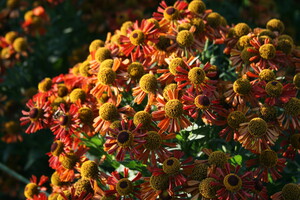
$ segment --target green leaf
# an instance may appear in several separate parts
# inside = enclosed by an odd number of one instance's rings
[[[232,162],[238,164],[238,165],[242,165],[242,156],[241,155],[237,155],[232,158],[231,159]]]

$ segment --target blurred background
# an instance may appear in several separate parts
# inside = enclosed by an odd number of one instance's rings
[[[89,43],[95,39],[105,40],[108,32],[112,32],[121,26],[123,22],[130,20],[134,21],[144,18],[149,18],[159,5],[160,1],[146,0],[100,0],[42,0],[38,1],[20,0],[0,0],[0,48],[1,52],[0,59],[0,148],[0,199],[12,200],[19,199],[25,199],[23,192],[24,186],[33,173],[37,176],[45,175],[49,176],[53,172],[48,166],[48,157],[44,153],[49,152],[53,139],[50,131],[44,130],[36,134],[29,135],[24,133],[24,127],[20,127],[19,120],[25,107],[25,103],[36,93],[38,83],[46,77],[53,77],[63,73],[67,73],[69,68],[82,61],[87,57]],[[286,26],[286,33],[292,36],[297,45],[300,41],[300,0],[204,0],[208,8],[218,12],[226,18],[229,25],[241,22],[246,22],[252,27],[265,27],[266,22],[272,18],[280,18]],[[27,43],[25,49],[13,53],[7,52],[5,40],[7,33],[12,31],[16,32],[19,37],[26,38]],[[175,1],[167,0],[167,5],[172,5]]]

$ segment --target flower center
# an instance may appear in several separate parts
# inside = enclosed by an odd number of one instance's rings
[[[272,81],[268,82],[265,88],[266,93],[270,96],[273,97],[279,97],[281,94],[283,89],[283,85],[280,82],[276,81]]]
[[[30,119],[34,120],[38,119],[41,115],[41,112],[42,110],[38,108],[33,108],[29,111],[29,115]]]
[[[195,98],[194,103],[196,106],[197,107],[201,109],[205,109],[209,107],[210,103],[210,101],[208,97],[204,95],[199,95]]]
[[[99,47],[96,51],[95,56],[95,60],[101,63],[102,62],[107,59],[110,59],[111,58],[111,54],[110,50],[104,47]]]
[[[282,196],[284,200],[294,200],[299,199],[300,193],[300,189],[298,185],[293,183],[288,183],[290,184],[286,184],[282,189]]]
[[[201,164],[196,164],[194,167],[190,176],[191,180],[201,181],[207,177],[208,166],[207,164],[203,164],[199,163]]]
[[[163,162],[163,171],[167,174],[174,174],[179,172],[181,166],[180,162],[177,158],[173,157],[171,157],[167,159]]]
[[[238,111],[234,111],[230,113],[227,118],[227,122],[230,127],[235,129],[239,128],[239,126],[240,124],[245,122],[246,121],[246,117],[245,116],[242,112]]]
[[[228,159],[226,154],[223,152],[219,151],[215,151],[213,152],[209,155],[208,162],[209,165],[216,165],[218,167],[223,168],[226,163],[227,163],[227,159]]]
[[[259,50],[260,56],[264,59],[268,59],[266,60],[273,59],[276,55],[276,49],[273,44],[265,44],[263,45],[259,48]]]
[[[122,178],[124,179],[119,180],[116,186],[116,191],[117,189],[118,194],[124,196],[122,195],[127,195],[133,192],[133,185],[131,181],[126,178]]]
[[[35,196],[33,195],[38,195],[39,192],[37,184],[33,183],[30,183],[26,185],[24,192],[25,197],[29,199],[31,199]]]
[[[145,148],[149,150],[155,150],[159,149],[162,143],[162,139],[160,135],[155,131],[150,131],[147,133],[147,137],[145,138],[146,142],[144,145]]]
[[[248,49],[255,49],[251,47],[246,47],[242,50],[241,54],[241,58],[244,63],[248,64],[250,63],[249,59],[254,56],[255,56],[255,53],[253,52],[249,52]]]
[[[295,97],[291,98],[284,106],[284,109],[287,114],[294,116],[296,116],[300,114],[300,99],[299,99]]]
[[[242,185],[242,181],[240,177],[235,174],[231,173],[229,174],[224,177],[223,184],[225,185],[226,189],[232,192],[235,192],[241,189]]]
[[[293,84],[294,83],[297,89],[300,89],[300,73],[298,73],[294,76],[293,80]]]
[[[191,1],[188,6],[188,10],[193,13],[197,14],[201,14],[202,13],[206,10],[206,6],[204,2],[195,0],[196,1]]]
[[[140,30],[135,30],[131,33],[130,37],[130,40],[132,44],[136,46],[140,45],[144,43],[145,37],[144,33]]]
[[[175,83],[170,83],[172,84],[168,84],[167,87],[166,85],[163,91],[163,97],[167,100],[169,101],[169,97],[168,92],[169,90],[174,91],[178,88],[177,84]],[[178,95],[180,98],[182,95],[182,90],[177,91],[179,92]]]
[[[118,145],[122,147],[128,147],[132,145],[133,137],[132,133],[126,130],[121,130],[117,137],[117,139]]]
[[[96,179],[98,174],[98,168],[97,164],[93,161],[92,161],[88,160],[90,161],[85,161],[82,165],[80,169],[82,170],[80,170],[82,177],[90,179],[93,178],[91,179]]]
[[[293,134],[290,139],[290,142],[292,146],[296,149],[300,149],[300,134]]]
[[[183,69],[186,65],[183,60],[182,58],[176,58],[172,59],[168,67],[171,74],[176,75],[177,73],[177,69],[176,71],[177,66],[183,67]]]
[[[171,45],[170,41],[171,41],[170,39],[165,37],[166,36],[161,36],[157,39],[159,39],[158,43],[155,44],[155,46],[158,50],[162,51],[166,51],[169,46]]]
[[[113,67],[114,61],[113,59],[108,59],[104,60],[102,63],[101,61],[100,68],[101,69],[106,68],[110,68],[111,69]]]
[[[179,18],[179,11],[175,8],[171,6],[170,6],[165,9],[163,14],[165,19],[170,20],[175,20]]]
[[[278,159],[277,153],[272,150],[268,149],[264,150],[260,155],[259,158],[260,164],[264,166],[264,167],[271,168],[275,166],[276,166]]]
[[[194,38],[193,33],[192,33],[187,30],[183,30],[181,31],[177,34],[176,41],[179,45],[180,47],[185,48],[183,47],[188,47],[192,46],[194,42]]]
[[[94,118],[93,116],[93,112],[90,108],[86,107],[83,107],[79,109],[79,119],[80,119],[82,123],[86,124],[90,124],[92,123]]]
[[[137,80],[141,78],[144,74],[144,68],[142,64],[138,62],[135,62],[131,63],[128,67],[127,71],[130,77],[133,79]]]
[[[55,142],[51,145],[51,151],[52,155],[57,156],[59,156],[63,151],[64,147],[64,143],[58,140],[57,141],[53,141]]]
[[[137,112],[134,116],[133,121],[136,127],[137,126],[140,124],[142,124],[143,129],[144,128],[149,126],[151,122],[151,118],[152,118],[151,114],[145,111],[141,111]]]
[[[204,179],[204,180],[200,182],[199,187],[199,191],[201,195],[205,198],[212,199],[216,198],[216,193],[219,188],[217,187],[219,186],[213,185],[211,184],[214,182],[218,182],[213,178],[208,178]]]
[[[266,69],[262,70],[259,74],[259,77],[260,79],[268,82],[276,79],[276,75],[275,74],[272,70],[268,69]]]
[[[111,103],[106,103],[102,105],[99,110],[99,114],[101,118],[102,119],[108,121],[112,121],[118,117],[118,111],[115,105]]]
[[[260,137],[261,137],[266,134],[268,127],[267,123],[261,118],[254,118],[249,122],[248,126],[248,130],[251,135],[257,138]]]
[[[153,176],[153,174],[150,178],[150,184],[153,189],[158,190],[166,190],[168,188],[169,178],[167,174],[161,174],[157,176]]]
[[[70,154],[62,155],[60,157],[60,159],[59,159],[62,165],[65,169],[73,169],[73,168],[76,164],[76,163],[78,160],[77,156],[73,153],[68,153]]]
[[[199,67],[195,67],[191,69],[188,74],[188,79],[194,84],[201,84],[205,79],[206,75],[204,71],[204,70]]]
[[[86,194],[93,193],[93,190],[91,186],[90,180],[82,178],[78,180],[74,185],[75,190],[75,194],[76,196],[80,196],[84,191]]]
[[[274,106],[262,105],[260,109],[260,114],[263,119],[267,121],[268,121],[272,120],[276,118],[277,112],[276,108]]]
[[[59,119],[59,124],[62,126],[66,126],[69,122],[70,120],[68,115],[62,115],[64,116],[60,116]]]
[[[249,93],[251,90],[251,85],[249,80],[244,78],[239,78],[241,79],[238,79],[234,82],[233,87],[234,92],[240,95],[245,95],[249,94]]]
[[[139,82],[141,89],[146,93],[155,93],[157,88],[158,88],[158,85],[157,80],[155,76],[151,74],[145,74],[147,75],[143,75]]]
[[[169,100],[165,105],[165,111],[166,115],[170,118],[176,118],[180,117],[183,113],[183,105],[180,101],[176,99],[171,99],[173,100]]]
[[[99,72],[98,73],[98,81],[103,85],[107,85],[111,84],[115,81],[116,77],[116,73],[110,68],[100,68]]]

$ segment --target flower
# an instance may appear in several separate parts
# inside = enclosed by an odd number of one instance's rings
[[[281,191],[276,193],[273,195],[271,197],[272,200],[289,200],[298,199],[300,195],[300,189],[299,185],[298,185],[294,183],[287,183],[289,184],[285,184]]]
[[[283,105],[284,112],[280,115],[277,118],[282,127],[286,130],[290,128],[296,130],[300,128],[300,99],[299,99],[296,97],[292,97],[289,101],[284,104]]]
[[[125,157],[125,153],[128,152],[130,153],[130,158],[134,160],[134,157],[139,155],[139,153],[136,148],[136,145],[140,143],[142,144],[146,142],[147,141],[141,139],[147,135],[139,133],[139,130],[141,126],[141,124],[140,124],[134,128],[133,126],[133,122],[134,121],[130,120],[126,123],[123,119],[121,122],[121,127],[118,128],[120,129],[111,129],[109,128],[111,135],[106,137],[106,141],[104,145],[104,150],[111,154],[115,152],[117,153],[116,158],[117,161],[123,161]]]
[[[229,199],[251,199],[252,195],[251,196],[250,192],[253,187],[254,182],[252,180],[252,172],[247,172],[242,175],[238,175],[241,167],[240,165],[232,168],[228,162],[223,169],[221,168],[217,168],[217,172],[215,173],[211,173],[209,176],[215,179],[217,181],[212,183],[212,185],[215,185],[220,187],[221,188],[216,191],[218,199],[222,200]]]
[[[20,118],[21,124],[21,126],[30,123],[29,127],[27,128],[25,132],[29,134],[37,131],[41,129],[46,128],[49,122],[50,114],[50,102],[48,101],[43,97],[42,97],[36,96],[38,97],[29,100],[26,104],[26,106],[31,110],[29,111],[22,111],[22,114],[26,116]]]
[[[46,187],[42,187],[43,184],[48,181],[48,177],[47,177],[43,175],[40,177],[40,181],[38,183],[38,180],[36,176],[32,175],[31,180],[30,178],[30,183],[27,184],[24,190],[24,194],[27,199],[27,200],[31,200],[37,197],[34,196],[39,196],[40,192],[42,191],[46,191]]]
[[[282,172],[285,166],[286,159],[284,158],[278,158],[278,156],[276,152],[270,149],[265,149],[259,154],[259,158],[253,159],[246,161],[246,166],[249,167],[256,165],[259,165],[255,171],[254,172],[254,176],[255,176],[259,177],[261,181],[265,182],[269,182],[268,174],[269,175],[270,174],[273,180],[274,181],[275,181],[279,178],[281,178],[280,172]]]
[[[160,121],[158,125],[156,125],[160,128],[160,132],[165,131],[167,131],[171,133],[174,132],[178,132],[182,129],[187,127],[192,124],[191,123],[187,118],[183,116],[184,112],[183,107],[184,106],[181,99],[179,99],[179,91],[180,90],[177,89],[173,90],[168,90],[167,94],[169,99],[166,103],[162,96],[158,96],[156,99],[158,102],[157,106],[159,107],[157,108],[163,108],[156,111],[152,112],[152,116],[154,121]]]
[[[147,20],[142,20],[140,26],[139,26],[137,21],[135,22],[133,26],[133,30],[129,29],[128,33],[129,37],[127,36],[121,35],[120,37],[120,41],[121,51],[127,56],[131,53],[135,54],[137,57],[144,56],[146,57],[152,55],[150,54],[154,51],[153,46],[149,45],[149,42],[156,43],[158,42],[157,35],[157,34],[159,30],[155,28],[155,24]]]
[[[131,180],[128,179],[129,175],[128,172],[129,172],[128,168],[124,168],[124,178],[121,178],[120,174],[116,171],[112,172],[110,176],[107,179],[107,184],[113,188],[109,190],[104,191],[106,195],[114,195],[116,196],[116,200],[125,199],[130,199],[133,197],[140,199],[142,199],[141,194],[140,187],[141,186],[133,183],[137,181],[143,176],[140,172]]]

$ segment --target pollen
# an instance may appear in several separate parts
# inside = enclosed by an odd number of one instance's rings
[[[290,40],[286,39],[282,39],[278,41],[276,49],[281,51],[287,55],[290,55],[293,49],[293,44]]]
[[[73,90],[70,94],[70,101],[73,103],[77,102],[79,100],[84,101],[86,98],[86,94],[81,88],[77,88]]]
[[[272,44],[266,44],[262,45],[259,49],[259,53],[262,58],[267,60],[272,59],[276,56],[276,49],[274,45]]]
[[[278,97],[282,94],[283,86],[279,81],[271,81],[267,83],[265,89],[266,92],[269,96],[274,97]]]
[[[190,2],[188,6],[188,10],[193,13],[196,14],[200,14],[204,13],[205,9],[206,11],[206,6],[204,2],[201,0],[194,0]]]
[[[104,47],[104,43],[105,45],[104,41],[103,41],[99,39],[95,39],[97,40],[93,40],[89,46],[89,52],[91,52],[95,51],[100,47]]]
[[[156,48],[161,51],[167,51],[167,49],[171,44],[171,40],[168,38],[164,36],[159,36],[158,41],[155,45]]]
[[[144,68],[142,64],[138,62],[135,62],[131,63],[128,67],[127,71],[130,77],[135,80],[139,80],[144,74],[145,73]]]
[[[194,42],[194,38],[193,33],[189,32],[191,31],[185,30],[180,31],[177,35],[176,40],[176,41],[179,45],[179,46],[183,48],[187,47],[191,47],[192,46]]]
[[[69,153],[65,155],[60,155],[59,159],[62,165],[65,169],[73,169],[76,164],[78,160],[77,156],[73,153]]]
[[[56,140],[56,142],[55,140],[51,146],[51,154],[54,156],[59,156],[64,150],[64,143],[58,140]]]
[[[111,57],[111,51],[105,47],[99,47],[96,51],[95,56],[95,60],[101,63],[102,62],[107,59],[110,59]]]
[[[221,22],[221,16],[220,14],[216,12],[214,12],[210,13],[207,17],[207,24],[211,26],[212,28],[216,28],[220,26]]]
[[[290,142],[292,146],[296,149],[300,150],[300,134],[299,133],[297,134],[293,134],[290,138]]]
[[[251,28],[245,23],[238,23],[234,28],[236,36],[240,38],[241,37],[248,34],[251,30]]]
[[[140,30],[136,30],[132,31],[129,38],[132,44],[136,46],[141,45],[144,43],[145,38],[145,34]]]
[[[300,196],[300,188],[297,184],[291,183],[289,183],[285,185],[282,189],[282,196],[284,200],[298,200]]]
[[[276,79],[276,75],[275,74],[272,70],[268,69],[263,69],[259,74],[260,81],[261,80],[266,81],[268,82]]]
[[[167,159],[163,162],[163,171],[167,174],[175,174],[179,172],[181,166],[180,162],[177,158],[173,157],[171,157]]]
[[[53,184],[55,186],[62,186],[64,182],[61,181],[59,174],[55,171],[52,175],[51,178],[51,184]]]
[[[15,39],[13,43],[13,47],[16,52],[19,52],[26,51],[28,47],[28,44],[25,38],[21,37],[19,37]]]
[[[216,165],[218,167],[223,168],[225,164],[226,164],[228,159],[227,155],[223,152],[219,151],[215,151],[213,152],[209,155],[208,162],[209,165]]]
[[[130,131],[124,130],[122,130],[122,132],[121,130],[117,136],[117,142],[119,146],[124,147],[128,147],[132,146],[133,140],[133,135]]]
[[[284,31],[285,27],[282,21],[277,19],[272,19],[268,21],[266,25],[266,28],[272,31],[276,31],[280,33],[280,34]]]
[[[98,73],[98,81],[103,85],[107,85],[111,84],[115,81],[116,77],[116,73],[110,68],[100,68],[99,72]]]
[[[267,149],[263,151],[259,156],[259,160],[260,164],[264,166],[264,167],[271,168],[275,166],[276,166],[278,159],[277,153],[270,149]]]
[[[82,76],[86,77],[90,76],[90,75],[89,71],[90,67],[89,61],[85,61],[79,65],[79,71]]]
[[[263,36],[266,36],[272,39],[274,39],[276,37],[275,33],[274,33],[268,29],[265,29],[261,31],[258,35],[259,38]]]
[[[167,174],[161,174],[156,176],[152,175],[150,178],[150,185],[153,189],[158,191],[160,190],[162,191],[168,189],[169,183],[169,178]]]
[[[126,36],[127,34],[127,30],[133,27],[133,22],[129,21],[127,21],[123,23],[120,29],[121,33],[121,34]]]
[[[193,18],[191,21],[192,25],[194,25],[196,29],[195,31],[195,35],[196,34],[202,33],[205,29],[205,25],[204,21],[200,18]]]
[[[50,90],[52,85],[52,80],[49,78],[45,78],[45,79],[41,81],[38,85],[38,87],[39,91],[44,92],[46,92]]]
[[[257,138],[261,137],[266,134],[268,127],[267,123],[266,122],[266,121],[261,118],[257,117],[258,118],[254,118],[249,122],[248,126],[248,130],[251,135]]]
[[[216,195],[217,191],[219,188],[218,186],[211,184],[214,182],[218,182],[213,178],[206,178],[200,182],[199,187],[199,191],[201,195],[205,198],[212,199],[216,198]]]
[[[55,98],[51,105],[52,106],[52,110],[55,111],[57,110],[61,103],[62,104],[66,105],[66,100],[65,99],[61,97],[56,97],[58,98]]]
[[[28,199],[33,199],[34,195],[38,195],[39,194],[38,185],[34,183],[30,183],[26,185],[24,192],[25,197]]]
[[[176,75],[177,73],[176,68],[179,66],[183,68],[187,67],[186,66],[186,65],[183,60],[182,58],[175,58],[173,59],[172,59],[168,66],[169,70],[171,74]]]
[[[103,61],[100,65],[100,69],[109,68],[111,69],[113,67],[114,61],[113,59],[107,59]]]
[[[234,92],[240,95],[245,95],[249,94],[249,93],[251,90],[251,85],[249,80],[245,78],[240,78],[238,79],[234,82],[233,87]]]
[[[192,180],[201,181],[203,180],[207,177],[208,167],[206,164],[200,163],[198,163],[193,167],[192,172],[190,175],[190,179]]]
[[[192,25],[189,23],[184,23],[180,24],[177,28],[178,32],[182,31],[183,30],[189,30],[190,29]]]
[[[166,86],[165,87],[163,90],[163,97],[167,100],[169,100],[168,93],[169,90],[174,91],[178,88],[178,87],[176,83],[173,83],[169,84]],[[179,92],[179,98],[182,94],[182,92],[180,89]]]
[[[82,165],[80,169],[81,175],[83,178],[92,179],[96,179],[98,174],[98,168],[97,164],[93,161],[88,160],[90,161],[85,161]]]
[[[242,112],[238,111],[234,111],[230,113],[227,118],[227,122],[230,127],[236,129],[240,127],[238,126],[242,123],[246,122],[246,118],[244,114]]]
[[[242,50],[247,47],[250,46],[250,37],[246,35],[244,35],[240,37],[237,43],[237,45],[236,43],[238,49]]]
[[[133,185],[131,181],[126,178],[122,178],[124,179],[119,180],[117,184],[116,185],[116,191],[117,191],[119,195],[123,196],[128,195],[132,193],[134,188],[133,189]]]
[[[5,39],[8,44],[13,44],[14,40],[17,38],[18,34],[18,33],[14,31],[11,31],[5,34]]]
[[[59,97],[63,97],[67,95],[68,93],[68,89],[64,84],[60,84],[58,85],[58,89],[57,93]]]
[[[294,116],[296,116],[300,115],[300,99],[299,99],[295,97],[291,98],[284,106],[284,109],[287,114]]]
[[[210,101],[208,97],[205,95],[199,95],[195,98],[194,103],[195,104],[197,108],[203,109],[207,109],[210,105]]]
[[[110,103],[106,103],[102,105],[99,110],[99,115],[101,118],[102,119],[108,121],[114,121],[118,116],[118,112],[117,108],[114,104]]]
[[[171,6],[170,6],[166,8],[163,13],[165,19],[169,20],[169,21],[173,20],[177,20],[179,17],[179,11],[175,8]]]
[[[252,47],[247,47],[243,49],[241,53],[241,57],[242,61],[246,64],[249,64],[250,63],[249,59],[257,54],[253,53],[255,52],[250,52],[246,49],[255,49]]]
[[[75,194],[76,196],[80,196],[83,192],[84,193],[87,195],[90,193],[93,193],[93,190],[91,186],[90,180],[81,178],[81,179],[78,180],[74,185],[75,190]]]
[[[148,127],[151,123],[152,116],[151,115],[151,114],[145,111],[140,111],[136,113],[135,114],[133,118],[133,122],[135,126],[139,126],[137,125],[142,124],[143,129],[144,128]]]
[[[139,82],[139,84],[142,90],[146,93],[155,93],[158,87],[158,83],[156,77],[154,75],[150,74],[146,74],[142,76]]]
[[[154,24],[156,26],[154,27],[158,29],[159,28],[160,28],[159,22],[154,18],[150,18],[148,19],[147,20],[147,21]]]
[[[188,73],[188,79],[194,84],[199,84],[203,83],[206,77],[206,74],[204,70],[199,67],[195,67],[191,69]]]
[[[242,181],[240,177],[233,173],[229,173],[231,174],[227,174],[225,177],[224,176],[223,183],[228,191],[235,192],[236,192],[241,189],[242,185]]]
[[[113,121],[110,126],[111,129],[117,129],[121,127],[121,121],[119,120],[115,120],[117,121]]]
[[[177,99],[174,99],[170,100],[166,103],[164,108],[165,112],[166,115],[170,118],[176,118],[180,117],[183,113],[183,104]]]
[[[160,135],[155,131],[149,131],[148,133],[147,131],[147,136],[145,137],[146,143],[144,145],[145,148],[149,150],[153,150],[153,151],[158,149],[160,148],[162,143],[162,139]]]
[[[83,107],[79,109],[79,119],[80,119],[82,123],[87,124],[91,124],[93,121],[94,117],[92,109],[88,107]]]
[[[277,115],[277,111],[275,107],[274,106],[270,106],[266,104],[265,104],[261,106],[260,109],[260,115],[264,120],[269,121],[275,120]]]

